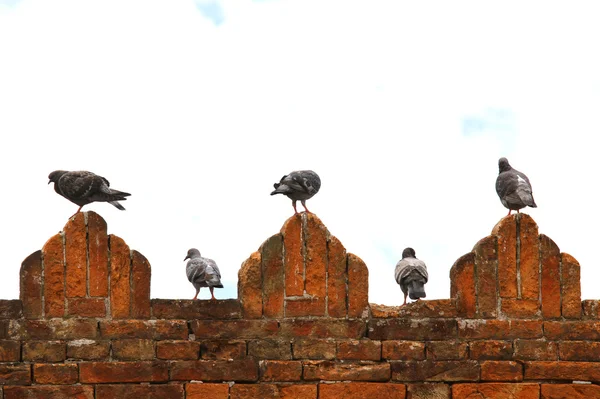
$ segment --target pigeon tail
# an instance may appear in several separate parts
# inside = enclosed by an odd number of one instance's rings
[[[410,298],[411,299],[415,300],[421,298],[425,298],[426,296],[425,290],[424,288],[424,284],[422,280],[412,280],[408,286],[408,294]]]
[[[115,206],[117,209],[121,210],[125,210],[125,209],[121,204],[116,201],[108,201],[111,205]]]

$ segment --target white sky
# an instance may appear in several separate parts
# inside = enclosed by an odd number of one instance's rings
[[[193,298],[194,290],[186,278],[184,257],[191,246],[219,264],[226,289],[216,291],[217,298],[236,297],[237,268],[266,239],[277,232],[294,210],[286,197],[269,197],[273,182],[294,169],[314,169],[322,177],[322,190],[307,204],[348,249],[366,262],[370,272],[370,302],[393,305],[403,300],[392,273],[404,247],[412,246],[429,267],[428,299],[449,297],[449,268],[507,213],[494,192],[498,157],[504,156],[531,179],[538,208],[525,210],[535,218],[541,231],[581,262],[583,298],[600,298],[597,246],[599,220],[597,139],[600,132],[600,66],[598,10],[595,2],[473,2],[231,0],[171,1],[0,0],[0,165],[4,173],[0,214],[0,249],[3,261],[0,271],[0,298],[18,298],[20,262],[62,228],[77,206],[58,196],[47,182],[48,173],[56,169],[89,170],[106,177],[114,188],[132,193],[122,212],[104,202],[85,206],[104,217],[111,232],[148,257],[153,271],[152,298]]]

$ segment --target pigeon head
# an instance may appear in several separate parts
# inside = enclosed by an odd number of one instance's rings
[[[402,254],[402,258],[412,257],[415,258],[416,256],[416,254],[413,248],[408,247],[404,249]]]
[[[58,170],[51,172],[48,177],[49,179],[48,185],[49,184],[52,182],[56,183],[67,171],[61,170]]]
[[[201,255],[199,250],[195,248],[193,248],[188,250],[187,255],[184,259],[184,261],[188,259],[191,259],[202,256]]]
[[[512,168],[508,161],[505,157],[501,157],[498,162],[499,168],[499,173],[500,173],[511,170]]]

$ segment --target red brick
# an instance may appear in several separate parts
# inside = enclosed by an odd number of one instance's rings
[[[528,319],[540,317],[540,302],[536,299],[537,300],[527,299],[522,299],[506,298],[502,299],[501,310],[504,316],[508,318],[528,318]]]
[[[431,341],[427,343],[426,352],[427,358],[431,360],[460,360],[467,359],[468,345],[466,342],[462,342],[451,340],[445,341]]]
[[[514,359],[519,360],[558,360],[558,348],[555,342],[543,340],[514,340]]]
[[[184,399],[184,390],[182,384],[152,384],[148,385],[128,384],[118,384],[114,385],[96,385],[96,399],[137,399],[141,398],[146,399]]]
[[[307,294],[315,298],[322,303],[322,313],[319,306],[319,312],[313,315],[325,315],[325,309],[326,285],[327,255],[327,239],[328,231],[322,222],[316,215],[312,214],[304,213],[302,218],[304,227],[305,251],[305,289]]]
[[[86,338],[95,338],[97,334],[97,321],[93,319],[74,319],[27,320],[16,320],[11,322],[9,332],[9,338],[21,340],[64,340]]]
[[[275,320],[192,320],[191,327],[194,335],[198,337],[210,337],[214,339],[250,339],[255,338],[262,339],[276,335],[278,331],[278,322]]]
[[[495,236],[489,236],[479,241],[473,248],[473,252],[475,256],[476,285],[477,289],[478,315],[483,318],[493,318],[497,317],[497,303],[498,299],[497,288],[498,284],[497,279],[498,256],[497,251],[497,240]]]
[[[391,362],[392,380],[397,381],[421,382],[428,381],[454,382],[457,381],[475,381],[479,380],[480,369],[477,361],[436,361],[427,360],[423,361],[413,361]]]
[[[509,341],[483,340],[485,341],[475,341],[470,343],[469,346],[470,358],[476,360],[507,360],[512,358],[513,352],[513,344]]]
[[[151,320],[147,321],[139,320],[117,320],[113,321],[102,321],[99,323],[100,327],[100,335],[105,338],[117,339],[122,338],[142,338],[160,340],[164,340],[168,339],[175,340],[183,340],[188,339],[189,335],[188,331],[187,322],[183,320]]]
[[[0,340],[0,362],[19,362],[21,354],[21,343],[18,341]]]
[[[87,290],[87,251],[86,234],[85,217],[84,213],[77,213],[74,217],[70,218],[64,228],[65,251],[66,269],[66,296],[70,298],[75,297],[85,297]]]
[[[154,341],[150,339],[124,339],[120,340],[114,340],[112,343],[112,354],[114,359],[121,360],[153,360],[155,356]]]
[[[260,379],[262,381],[277,382],[292,381],[300,381],[302,376],[302,362],[298,361],[267,360],[266,360],[261,360],[259,365]]]
[[[246,357],[247,347],[245,341],[210,340],[212,341],[202,341],[200,345],[200,357],[205,360],[219,360],[242,359]]]
[[[188,341],[158,341],[156,344],[157,359],[178,360],[195,360],[199,359],[200,344],[198,342]]]
[[[300,339],[293,342],[293,359],[311,359],[315,360],[324,359],[334,359],[336,356],[336,342],[332,340],[304,339]]]
[[[379,361],[381,358],[382,346],[380,341],[366,340],[361,340],[341,341],[337,343],[337,358],[344,360],[368,360]]]
[[[180,380],[187,381],[192,380],[211,381],[227,381],[252,382],[258,380],[258,367],[255,360],[248,358],[247,359],[228,361],[211,361],[207,360],[191,361],[175,361],[171,363],[171,380]]]
[[[229,385],[227,384],[196,383],[191,383],[187,384],[185,390],[187,399],[229,399]]]
[[[369,314],[368,293],[368,270],[363,260],[353,254],[347,253],[348,265],[348,317],[368,318]]]
[[[481,381],[500,381],[519,382],[523,380],[523,368],[522,364],[514,361],[483,361],[481,364]]]
[[[561,316],[561,310],[560,305],[561,301],[560,278],[560,252],[558,247],[549,237],[540,234],[541,268],[541,287],[542,309],[542,314],[544,318],[557,318]]]
[[[533,320],[458,320],[458,337],[470,339],[498,339],[496,340],[521,338],[525,339],[532,338],[538,338],[542,337],[542,322]]]
[[[458,316],[455,299],[443,299],[439,300],[421,300],[408,303],[402,306],[389,306],[370,303],[372,318],[411,318],[415,319],[426,318],[454,318]]]
[[[240,301],[236,299],[228,299],[211,301],[199,300],[195,300],[151,299],[151,305],[153,318],[160,319],[180,319],[184,320],[203,319],[240,319],[242,313]]]
[[[0,319],[13,319],[22,318],[23,316],[22,308],[22,304],[21,300],[4,300],[0,299]]]
[[[291,344],[289,340],[253,340],[248,343],[248,355],[261,359],[292,359],[291,350]]]
[[[108,247],[107,226],[105,221],[97,214],[91,211],[87,212],[88,242],[89,274],[89,290],[90,296],[104,297],[108,297]]]
[[[424,360],[426,351],[425,347],[425,343],[414,341],[382,341],[382,358],[389,360]]]
[[[121,318],[128,318],[130,315],[131,300],[130,293],[131,256],[129,248],[123,239],[111,234],[109,237],[110,253],[110,302],[111,316],[116,319]]]
[[[285,303],[285,317],[321,316],[325,316],[325,302],[324,298],[304,296],[305,297],[298,297],[286,298]]]
[[[149,382],[165,382],[169,380],[169,370],[168,363],[164,362],[84,362],[79,364],[80,370],[80,383],[104,383]]]
[[[441,383],[425,383],[421,384],[407,384],[407,399],[451,399],[451,389],[450,385],[445,384]]]
[[[477,300],[475,289],[475,254],[471,252],[463,256],[456,261],[452,267],[450,272],[451,286],[451,297],[455,299],[458,314],[462,316],[470,318],[475,317],[476,312]]]
[[[39,318],[43,316],[42,297],[42,251],[38,250],[27,257],[22,263],[20,271],[20,296],[23,306],[23,313],[26,318]]]
[[[301,215],[294,215],[286,221],[281,230],[283,236],[284,256],[284,260],[285,292],[286,296],[302,296],[304,293],[304,256],[303,249],[304,247],[302,229],[302,219]],[[263,281],[267,280],[263,266]],[[263,252],[263,263],[265,255]]]
[[[279,234],[273,236],[262,244],[259,250],[261,253],[261,270],[263,282],[263,291],[262,295],[263,313],[265,317],[282,317],[284,314],[284,273],[283,247],[284,243],[282,236]]]
[[[70,363],[71,364],[35,364],[33,368],[33,373],[36,384],[45,384],[58,385],[75,384],[78,379],[78,365]]]
[[[72,316],[89,317],[95,317],[102,318],[106,316],[106,304],[104,298],[68,298],[67,303],[68,315]]]
[[[243,262],[238,274],[238,285],[239,299],[241,303],[244,318],[249,319],[256,319],[262,316],[263,299],[262,278],[262,260],[260,252],[254,252],[247,260]],[[283,276],[281,276],[280,284],[283,285]]]
[[[548,321],[544,323],[544,334],[548,339],[555,340],[594,340],[592,341],[600,340],[600,322],[596,321],[580,321],[576,322],[572,321]]]
[[[343,363],[330,361],[305,361],[303,369],[303,379],[308,381],[313,380],[342,381],[386,381],[390,379],[390,363],[351,363],[347,362]]]
[[[583,312],[582,317],[585,319],[600,319],[600,313],[598,310],[600,307],[600,300],[583,300],[582,303],[582,310]]]
[[[349,383],[319,384],[319,399],[358,399],[371,398],[402,399],[406,399],[406,387],[404,384],[382,383],[366,383],[349,382]]]
[[[564,362],[542,361],[534,361],[530,362],[525,362],[525,373],[524,375],[526,380],[541,380],[594,381],[600,381],[600,363],[596,362]]]
[[[302,337],[319,338],[346,338],[359,339],[364,337],[366,332],[366,324],[361,320],[320,319],[287,319],[280,322],[280,329],[279,336],[282,338],[298,338]]]
[[[94,399],[94,390],[93,386],[30,386],[26,387],[22,386],[4,387],[4,399],[28,399],[32,398],[41,399]]]
[[[517,258],[517,213],[503,218],[493,229],[492,234],[497,236],[498,254],[498,277],[500,298],[517,298],[517,276],[516,272]]]
[[[582,311],[581,298],[580,275],[580,266],[576,259],[570,255],[562,252],[561,257],[561,285],[562,300],[561,307],[563,318],[580,319]]]
[[[42,252],[44,272],[44,311],[46,317],[60,317],[64,316],[65,305],[64,272],[64,265],[63,238],[60,232],[48,240],[43,247]]]
[[[23,343],[23,360],[30,362],[63,362],[66,358],[66,346],[64,342],[58,341],[27,341]]]
[[[134,250],[131,254],[131,290],[130,294],[131,300],[131,317],[145,319],[150,318],[150,290],[151,268],[150,264],[146,258],[140,253]]]
[[[456,384],[452,386],[452,398],[461,399],[481,399],[539,399],[540,388],[538,384],[529,384],[525,383],[521,384],[509,383],[482,383],[480,384]]]
[[[369,338],[376,340],[443,340],[457,337],[457,322],[453,319],[422,319],[418,320],[410,319],[371,319],[369,322]]]
[[[268,398],[291,399],[317,399],[317,385],[286,385],[264,384],[253,384],[249,385],[239,384],[234,384],[231,389],[231,399],[247,399]]]
[[[519,223],[520,248],[519,259],[520,282],[521,288],[521,298],[539,301],[539,236],[537,224],[528,214],[520,214]]]
[[[596,385],[588,384],[541,384],[541,399],[587,399],[600,398],[600,386]]]
[[[317,399],[317,384],[303,384],[301,385],[278,385],[278,393],[280,399]]]
[[[327,292],[328,298],[327,305],[327,309],[329,317],[340,318],[345,317],[347,312],[346,277],[347,257],[345,248],[336,237],[330,236],[327,242],[328,260]]]
[[[71,359],[92,360],[104,360],[108,358],[110,349],[110,341],[96,341],[85,339],[78,340],[67,342],[67,358]]]
[[[564,341],[558,343],[559,349],[559,356],[560,360],[577,361],[597,361],[600,357],[600,342],[578,341]],[[537,360],[544,360],[542,359],[534,359]]]
[[[4,364],[0,363],[0,385],[26,385],[31,383],[31,366],[28,364]]]

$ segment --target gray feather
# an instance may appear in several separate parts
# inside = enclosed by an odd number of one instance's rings
[[[527,176],[523,173],[511,167],[506,158],[499,158],[499,174],[496,180],[496,190],[503,206],[510,210],[518,210],[528,206],[533,207],[537,207],[533,197],[531,184]]]
[[[428,280],[428,273],[426,265],[422,260],[417,259],[414,255],[414,250],[407,248],[403,252],[403,257],[397,264],[395,270],[395,278],[401,289],[404,294],[408,294],[411,299],[416,299],[426,297],[424,286]]]
[[[187,259],[191,259],[187,262],[186,269],[187,279],[193,284],[196,289],[203,287],[223,288],[221,281],[221,273],[215,261],[211,259],[202,257],[200,253],[197,249],[193,248],[188,251]]]

